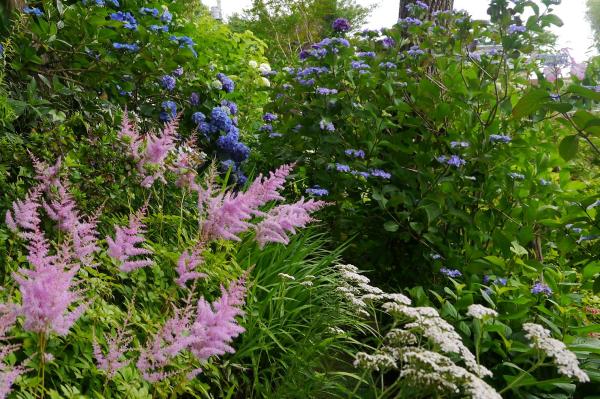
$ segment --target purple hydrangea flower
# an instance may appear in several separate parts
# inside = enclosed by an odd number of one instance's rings
[[[134,30],[136,30],[138,25],[136,20],[134,16],[129,12],[118,11],[118,12],[110,14],[110,19],[113,20],[123,22],[123,27],[127,29]]]
[[[179,66],[172,72],[172,74],[173,76],[180,77],[182,76],[184,72],[183,67]]]
[[[457,167],[457,168],[462,166],[466,164],[466,161],[458,156],[456,155],[452,155],[446,162],[448,165]]]
[[[470,143],[462,141],[451,141],[450,144],[451,148],[468,148],[470,145]]]
[[[314,186],[314,187],[306,189],[305,192],[307,194],[319,197],[326,196],[329,194],[329,191],[317,185]]]
[[[174,90],[176,85],[176,78],[170,75],[166,75],[161,78],[161,84],[163,88],[170,91]]]
[[[349,166],[344,164],[336,163],[336,170],[340,172],[350,172],[350,168]]]
[[[263,120],[266,122],[272,122],[277,120],[278,118],[279,117],[275,114],[271,113],[265,113],[263,116]]]
[[[160,20],[165,23],[169,23],[171,22],[173,17],[171,13],[166,9],[165,9],[162,14]]]
[[[333,123],[322,120],[321,120],[319,125],[321,129],[321,130],[330,131],[335,131],[335,127]]]
[[[349,156],[353,156],[359,158],[363,158],[365,157],[365,153],[363,150],[347,149],[346,151],[345,149],[345,154]]]
[[[268,132],[272,132],[273,130],[273,126],[270,124],[265,124],[261,126],[260,131]]]
[[[371,51],[367,51],[369,52],[357,52],[356,55],[357,57],[364,58],[374,58],[376,57],[376,53]]]
[[[131,44],[114,42],[112,47],[118,50],[122,49],[125,50],[132,52],[136,52],[140,49],[138,45],[136,44]]]
[[[218,73],[217,75],[217,79],[222,83],[223,89],[225,92],[230,93],[234,91],[235,85],[233,81],[229,77],[222,73]]]
[[[155,32],[161,31],[163,32],[167,32],[169,31],[169,27],[166,25],[159,25],[153,24],[148,27],[149,30]]]
[[[458,270],[454,269],[442,268],[441,267],[440,272],[443,274],[447,276],[452,278],[456,278],[462,276],[462,273]]]
[[[272,132],[274,133],[270,133],[269,136],[271,138],[278,138],[284,136],[281,133],[277,132]]]
[[[206,120],[206,119],[205,115],[201,112],[194,112],[192,116],[192,121],[197,125],[199,125]]]
[[[331,89],[319,87],[316,89],[316,93],[322,95],[333,95],[338,93],[339,92],[335,89]]]
[[[511,172],[507,174],[511,179],[516,180],[525,180],[525,176],[522,174],[514,172]]]
[[[370,67],[369,65],[361,61],[353,61],[351,62],[351,66],[353,69],[357,69],[361,70],[365,69],[369,69]]]
[[[504,286],[508,285],[507,284],[507,279],[505,278],[497,278],[494,283],[497,285]]]
[[[424,55],[425,53],[423,50],[422,51],[418,45],[414,45],[410,47],[410,48],[407,52],[407,54],[411,56],[416,57],[420,55]]]
[[[382,170],[378,169],[371,169],[370,171],[370,175],[374,177],[378,177],[383,179],[388,180],[391,178],[391,174]]]
[[[381,40],[383,47],[388,48],[394,47],[396,43],[394,39],[390,37],[386,37]]]
[[[238,111],[238,107],[236,103],[228,100],[222,100],[221,103],[221,105],[227,107],[229,110],[231,115],[236,115]]]
[[[379,67],[382,69],[387,69],[389,70],[398,68],[397,67],[397,65],[391,62],[383,62],[379,64]]]
[[[166,101],[162,102],[161,107],[162,105],[162,110],[160,113],[160,120],[164,122],[168,122],[172,120],[176,117],[177,111],[177,107],[176,102],[168,100],[170,101]]]
[[[43,11],[36,7],[29,7],[27,6],[22,9],[22,10],[25,14],[34,15],[38,17],[40,17],[44,15]]]
[[[496,142],[507,143],[508,143],[513,139],[509,136],[505,135],[491,134],[489,138],[490,142],[494,143]]]
[[[488,284],[490,281],[490,276],[488,275],[484,275],[482,280],[483,284]]]
[[[411,17],[407,17],[399,21],[399,22],[403,22],[407,24],[408,25],[413,25],[418,26],[422,25],[423,22],[420,19]]]
[[[547,296],[551,296],[553,292],[549,286],[545,284],[540,282],[536,282],[532,287],[531,289],[531,293],[536,294],[543,294]]]
[[[511,24],[508,28],[508,34],[514,34],[518,32],[522,33],[526,31],[526,27],[524,26],[513,24]]]
[[[196,92],[192,92],[190,96],[189,100],[192,106],[196,106],[199,104],[200,100],[199,96]]]
[[[332,27],[335,31],[340,32],[344,32],[348,31],[351,28],[350,24],[348,20],[344,18],[338,18],[332,23]]]

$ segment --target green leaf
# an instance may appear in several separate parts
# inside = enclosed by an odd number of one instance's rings
[[[577,135],[571,135],[563,138],[559,145],[559,154],[564,160],[568,161],[572,159],[576,156],[578,149],[578,141],[579,139]]]
[[[518,256],[524,256],[528,255],[528,251],[515,240],[511,242],[511,246],[510,250]]]
[[[389,232],[395,232],[399,229],[399,225],[396,222],[392,221],[386,221],[388,222],[384,223],[384,229]]]
[[[533,113],[543,107],[545,102],[551,99],[548,94],[545,90],[539,89],[534,89],[525,94],[519,101],[514,108],[512,114],[515,119],[520,119]]]

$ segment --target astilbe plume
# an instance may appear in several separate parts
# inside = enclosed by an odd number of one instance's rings
[[[22,366],[11,366],[5,363],[4,361],[8,355],[15,351],[20,347],[17,345],[7,345],[0,347],[0,399],[5,399],[12,389],[12,385],[17,378],[27,370]]]
[[[59,176],[60,171],[62,162],[61,158],[59,157],[53,166],[50,166],[46,163],[41,161],[30,152],[28,150],[28,153],[32,161],[33,166],[36,173],[35,179],[39,181],[39,184],[42,191],[46,191],[51,187],[60,185],[60,181]]]
[[[20,228],[29,231],[35,230],[36,228],[41,222],[37,211],[40,205],[39,201],[42,193],[40,186],[37,186],[28,192],[24,200],[18,200],[12,203],[12,211],[8,210],[5,217],[5,221],[10,230],[16,233]]]
[[[77,210],[75,201],[64,185],[59,182],[57,189],[57,198],[52,200],[43,202],[43,206],[46,212],[51,219],[57,222],[58,228],[70,234],[72,240],[75,256],[85,265],[91,265],[93,254],[99,250],[97,243],[97,219],[100,212],[84,221]]]
[[[178,118],[175,118],[167,123],[160,134],[150,133],[145,138],[145,147],[137,166],[139,172],[145,177],[141,184],[144,187],[148,188],[158,179],[165,183],[164,173],[166,168],[165,161],[167,157],[175,148],[175,140],[177,132],[178,122]],[[154,173],[147,174],[150,168],[155,168]]]
[[[123,113],[123,116],[120,130],[118,134],[118,138],[124,142],[127,146],[128,152],[130,156],[136,160],[139,160],[139,149],[141,142],[141,138],[138,132],[136,127],[133,123],[128,116],[126,108]]]
[[[187,281],[205,277],[208,275],[196,271],[196,268],[203,263],[203,259],[201,255],[201,248],[194,248],[191,252],[187,250],[182,253],[178,260],[176,270],[179,277],[175,281],[180,287],[184,288]]]
[[[257,224],[255,228],[256,232],[256,240],[262,249],[267,242],[275,242],[285,244],[289,244],[289,238],[286,233],[296,234],[295,228],[303,227],[314,220],[310,215],[310,213],[318,210],[327,205],[325,201],[315,201],[311,199],[305,202],[303,198],[296,203],[280,205],[270,210],[264,220]]]
[[[96,361],[98,369],[105,371],[109,379],[114,377],[116,372],[129,364],[131,360],[121,360],[130,348],[129,346],[134,337],[128,329],[132,315],[133,303],[132,303],[127,314],[125,321],[119,327],[113,336],[104,335],[108,348],[106,355],[103,352],[96,338],[93,339],[93,349],[94,357]]]
[[[22,303],[18,310],[18,314],[25,317],[24,326],[25,330],[34,332],[47,334],[53,332],[59,335],[66,335],[71,326],[85,311],[87,304],[81,304],[71,311],[68,310],[73,304],[81,299],[80,293],[74,290],[74,277],[79,269],[78,265],[74,263],[69,241],[65,242],[60,246],[56,255],[49,255],[49,244],[39,226],[37,224],[32,231],[20,234],[29,241],[27,248],[29,252],[27,258],[33,269],[20,268],[13,276],[19,287]]]
[[[145,241],[143,234],[145,231],[145,225],[141,222],[145,212],[145,207],[135,214],[131,214],[129,218],[129,225],[126,227],[116,226],[115,229],[116,232],[114,240],[110,237],[105,237],[109,248],[108,255],[120,262],[120,271],[128,272],[151,265],[152,261],[148,259],[136,260],[131,258],[135,256],[151,254],[153,252],[147,249],[135,247]]]
[[[145,379],[150,382],[158,382],[171,376],[176,373],[165,371],[171,360],[187,349],[202,363],[212,356],[235,352],[230,345],[232,340],[245,330],[234,319],[243,313],[242,307],[245,302],[245,276],[239,280],[230,284],[229,289],[221,288],[222,297],[211,304],[201,297],[198,302],[193,316],[189,298],[187,307],[180,309],[175,309],[175,315],[168,320],[161,329],[147,344],[141,351],[136,365]],[[197,368],[188,374],[188,378],[192,378],[202,370]]]
[[[269,214],[260,211],[259,207],[270,201],[278,201],[284,199],[279,192],[285,183],[286,178],[292,170],[293,165],[283,165],[265,179],[261,174],[255,179],[246,192],[226,192],[213,195],[211,187],[198,190],[198,204],[200,212],[206,214],[206,219],[202,225],[202,232],[207,239],[214,239],[223,238],[228,240],[241,241],[237,235],[252,227],[250,221],[254,216],[267,217],[268,221],[259,230],[265,233],[261,236],[261,247],[267,241],[288,242],[281,235],[283,231],[294,232],[293,227],[303,226],[313,219],[307,218],[308,213],[324,206],[325,202],[315,201],[301,202],[285,207],[281,207]],[[283,219],[288,215],[296,219],[287,222]],[[272,233],[271,229],[278,232],[278,234]],[[275,238],[270,241],[267,236]]]
[[[177,187],[186,187],[192,190],[197,190],[200,188],[196,181],[197,173],[196,169],[204,160],[205,154],[197,150],[193,140],[188,140],[184,145],[179,147],[177,151],[176,157],[169,169],[178,176],[176,183]]]

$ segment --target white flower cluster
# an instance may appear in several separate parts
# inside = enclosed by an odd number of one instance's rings
[[[390,302],[383,305],[384,309],[396,317],[404,317],[414,320],[404,326],[405,329],[417,332],[428,338],[431,342],[437,345],[443,353],[455,353],[460,355],[468,368],[480,377],[491,376],[492,374],[488,369],[478,364],[475,357],[463,343],[461,337],[455,330],[453,326],[440,317],[436,309],[429,307],[410,307],[395,303]]]
[[[400,376],[405,379],[406,383],[421,389],[428,388],[438,392],[441,390],[450,393],[460,393],[461,388],[471,397],[477,399],[500,399],[502,398],[493,388],[480,378],[463,368],[457,365],[449,358],[439,353],[420,348],[412,348],[404,352],[402,357],[403,365]]]
[[[480,319],[481,320],[490,317],[497,317],[498,313],[494,310],[478,304],[473,304],[468,307],[467,315],[476,319]]]
[[[389,294],[376,287],[370,285],[370,280],[365,276],[360,273],[358,268],[353,265],[347,264],[343,265],[337,265],[336,268],[340,274],[343,284],[337,288],[337,291],[343,295],[353,306],[356,312],[364,316],[368,316],[367,307],[367,303],[381,301],[392,301],[399,304],[410,305],[411,303],[410,299],[404,295],[399,293]]]
[[[295,279],[295,277],[291,275],[284,273],[278,273],[278,277],[283,280],[294,281]]]
[[[539,324],[531,323],[524,323],[523,328],[526,332],[526,338],[531,341],[531,347],[542,351],[545,355],[554,359],[554,363],[558,366],[559,373],[571,378],[575,378],[581,382],[587,382],[590,380],[588,375],[580,369],[578,361],[576,356],[573,352],[569,351],[564,343],[551,337],[551,332]]]

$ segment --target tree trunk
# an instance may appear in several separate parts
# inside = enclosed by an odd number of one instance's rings
[[[450,10],[454,8],[453,7],[454,0],[421,0],[422,2],[427,4],[429,7],[428,17],[430,17],[433,12],[438,11]],[[408,11],[406,7],[409,4],[413,4],[418,0],[400,0],[399,5],[399,18],[406,18],[408,15]]]

